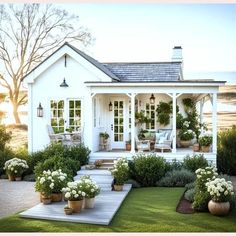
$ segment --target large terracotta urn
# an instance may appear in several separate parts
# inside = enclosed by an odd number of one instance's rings
[[[228,214],[230,209],[230,203],[228,202],[215,202],[212,200],[210,200],[208,204],[208,208],[211,214],[214,215],[219,216],[223,216]]]

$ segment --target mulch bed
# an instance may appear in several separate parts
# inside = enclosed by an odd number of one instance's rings
[[[193,208],[192,209],[192,204],[187,200],[184,198],[184,194],[183,194],[177,206],[176,210],[178,213],[187,214],[193,214],[195,212]]]

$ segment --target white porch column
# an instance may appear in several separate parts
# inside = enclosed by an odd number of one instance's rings
[[[135,154],[135,98],[136,94],[134,93],[132,93],[130,97],[131,97],[131,149],[130,153]]]
[[[173,144],[172,151],[174,153],[176,153],[176,93],[173,93],[172,97],[173,113],[173,117],[172,121],[173,127],[172,126],[173,138],[173,142],[172,146]]]
[[[200,122],[202,125],[203,121],[203,109],[205,98],[202,98],[200,101]],[[203,131],[203,127],[201,127],[201,134]]]
[[[212,96],[212,131],[213,139],[212,148],[212,152],[216,154],[217,152],[217,93],[213,93]]]

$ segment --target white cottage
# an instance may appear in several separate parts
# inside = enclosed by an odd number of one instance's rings
[[[202,108],[205,100],[210,99],[212,103],[212,124],[213,144],[210,152],[205,154],[206,158],[215,161],[217,149],[217,95],[219,87],[225,84],[221,81],[212,81],[206,80],[192,81],[183,79],[182,47],[174,47],[171,62],[135,63],[100,63],[68,43],[66,43],[57,50],[27,75],[29,110],[28,144],[29,152],[33,152],[42,149],[50,143],[47,125],[51,126],[56,132],[64,133],[68,127],[82,132],[82,139],[84,143],[91,151],[90,159],[113,158],[122,156],[131,157],[137,150],[137,137],[140,127],[136,127],[135,112],[142,111],[152,120],[149,124],[144,124],[143,128],[155,133],[161,130],[171,130],[171,148],[169,152],[157,153],[168,159],[181,159],[187,154],[193,153],[191,148],[179,148],[177,144],[176,125],[176,104],[179,105],[181,113],[184,113],[182,98],[191,97],[198,101],[200,105],[200,112],[202,120]],[[170,124],[164,127],[158,123],[155,108],[160,101],[172,101],[173,107]],[[106,131],[109,135],[109,146],[106,151],[101,149],[99,134]],[[131,151],[125,151],[125,143],[131,139]],[[37,114],[39,104],[43,110],[43,115]],[[155,153],[158,149],[150,150]]]

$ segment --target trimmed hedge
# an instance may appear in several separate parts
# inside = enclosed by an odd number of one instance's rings
[[[160,157],[153,154],[148,155],[142,154],[140,154],[133,157],[133,161],[130,161],[129,163],[130,177],[138,182],[141,186],[145,187],[150,186],[155,186],[157,181],[161,179],[165,174],[165,167],[166,163],[163,157]]]

